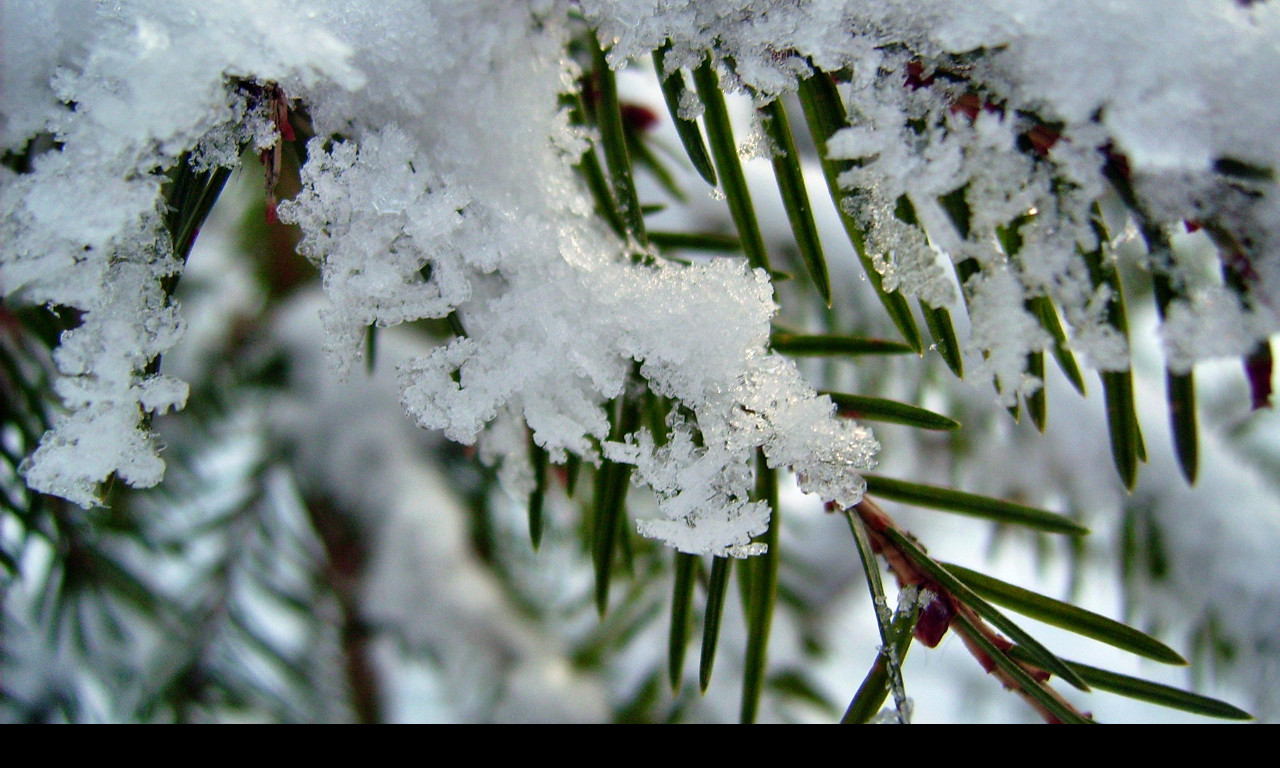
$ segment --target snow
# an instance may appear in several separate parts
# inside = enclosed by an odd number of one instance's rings
[[[302,179],[304,192],[279,206],[281,221],[299,224],[306,234],[298,250],[321,264],[325,289],[335,306],[323,313],[329,343],[342,373],[350,369],[368,325],[389,326],[428,317],[443,317],[470,297],[470,285],[462,266],[463,256],[450,242],[460,224],[468,198],[436,176],[417,153],[413,140],[394,124],[366,138],[359,150],[353,142],[340,142],[327,152],[321,139],[312,138]],[[429,266],[429,280],[421,274]]]
[[[230,108],[226,82],[231,75],[252,72],[261,78],[303,83],[323,75],[354,89],[361,77],[343,64],[345,47],[325,31],[308,22],[287,21],[295,13],[281,4],[206,3],[188,8],[166,3],[140,3],[119,7],[67,3],[52,20],[42,3],[10,3],[5,6],[5,105],[4,148],[17,150],[41,132],[51,132],[62,148],[36,157],[32,173],[7,177],[0,195],[1,293],[34,304],[60,305],[83,311],[80,326],[66,333],[55,359],[63,376],[56,387],[70,413],[44,437],[24,470],[31,487],[88,506],[98,501],[96,487],[113,473],[137,487],[155,485],[164,471],[155,442],[144,424],[144,413],[182,406],[186,386],[146,370],[149,362],[178,342],[184,323],[162,290],[161,281],[182,272],[161,224],[161,171],[171,167],[182,153],[244,112]],[[9,39],[22,40],[28,30],[32,41],[47,41],[46,52],[67,52],[53,62],[38,54],[9,70]],[[32,105],[13,107],[10,97]]]
[[[1050,342],[1023,301],[1046,294],[1062,308],[1077,352],[1102,370],[1128,367],[1128,344],[1105,320],[1109,294],[1092,286],[1081,254],[1098,246],[1092,222],[1105,189],[1102,147],[1125,157],[1138,201],[1163,226],[1185,219],[1216,220],[1235,234],[1253,268],[1252,293],[1242,305],[1220,287],[1200,287],[1171,308],[1166,337],[1176,367],[1244,348],[1278,329],[1280,210],[1271,182],[1231,177],[1222,168],[1280,168],[1280,108],[1260,97],[1280,76],[1280,12],[1271,4],[1175,0],[1154,13],[1142,2],[965,3],[787,0],[613,0],[365,4],[212,1],[192,5],[141,1],[111,5],[11,3],[5,7],[2,145],[16,151],[44,133],[57,141],[26,173],[0,176],[0,293],[26,303],[70,306],[83,314],[56,354],[65,415],[24,466],[30,486],[88,506],[111,474],[137,487],[158,483],[164,468],[146,416],[183,406],[186,386],[152,366],[181,339],[185,321],[163,285],[183,272],[162,227],[163,175],[188,151],[202,167],[232,163],[240,144],[265,148],[274,140],[261,108],[234,83],[275,83],[307,110],[315,129],[299,195],[279,212],[304,230],[300,251],[320,266],[331,305],[323,314],[329,354],[340,373],[360,359],[364,329],[456,314],[467,334],[401,365],[402,403],[419,424],[484,448],[518,486],[527,449],[510,426],[523,420],[552,459],[625,460],[658,496],[660,517],[641,521],[640,530],[686,552],[751,555],[769,512],[750,498],[752,456],[762,450],[770,466],[793,468],[802,489],[844,506],[857,503],[880,446],[868,429],[838,416],[792,364],[766,347],[776,299],[767,275],[730,258],[685,265],[638,253],[599,222],[571,167],[589,144],[560,103],[582,73],[566,52],[575,5],[597,30],[615,68],[670,41],[663,65],[676,77],[711,54],[726,84],[766,100],[794,90],[815,65],[838,76],[852,125],[831,140],[834,155],[858,161],[840,176],[887,287],[935,306],[958,306],[950,264],[972,259],[980,271],[964,285],[971,329],[965,348],[1007,399],[1042,385],[1021,373],[1024,356]],[[649,390],[685,406],[664,448],[643,430],[611,443],[604,404],[627,393],[636,363]],[[971,212],[967,233],[953,226],[936,199],[960,189]],[[1015,218],[1026,217],[1017,252],[1005,252],[996,235]],[[1165,264],[1177,285],[1194,285],[1200,270]],[[906,194],[924,227],[903,223],[895,213]]]
[[[576,67],[560,57],[564,29],[546,21],[543,36],[531,35],[523,14],[507,14],[499,26],[487,17],[498,37],[490,51],[440,31],[433,75],[444,81],[432,114],[457,108],[465,93],[466,119],[477,125],[469,134],[439,133],[433,124],[413,123],[413,131],[376,119],[379,94],[358,114],[369,129],[345,128],[360,140],[360,150],[345,142],[313,155],[304,171],[304,192],[280,212],[304,229],[303,253],[320,262],[335,309],[325,315],[339,367],[351,366],[364,326],[458,313],[467,335],[401,366],[404,405],[420,424],[470,445],[503,413],[518,412],[554,462],[572,453],[596,461],[609,430],[602,405],[623,393],[633,360],[655,394],[676,398],[693,412],[705,448],[646,459],[638,441],[628,451],[605,443],[604,455],[642,463],[638,475],[659,489],[665,519],[642,521],[640,529],[688,552],[742,555],[760,550],[749,538],[763,531],[768,511],[747,502],[752,484],[749,462],[755,449],[763,447],[773,466],[794,466],[815,492],[853,504],[863,488],[855,470],[869,468],[876,447],[868,431],[836,418],[829,400],[820,401],[790,363],[765,351],[774,306],[767,276],[731,259],[687,266],[665,262],[635,265],[623,257],[623,244],[597,222],[569,166],[584,146],[554,99],[576,76]],[[492,93],[488,82],[527,77],[531,70],[545,75],[528,94]],[[507,461],[524,461],[522,441],[507,439]],[[485,9],[469,9],[455,23],[475,23]],[[324,106],[316,108],[318,134],[326,134]],[[397,95],[384,106],[394,114],[404,109]],[[474,61],[487,61],[479,83]],[[384,46],[378,56],[396,59]],[[419,277],[429,263],[430,280]]]
[[[1209,215],[1252,230],[1256,246],[1246,253],[1259,277],[1245,311],[1216,315],[1238,348],[1277,330],[1276,231],[1280,210],[1271,182],[1246,190],[1214,169],[1225,158],[1268,169],[1280,166],[1280,149],[1274,140],[1280,117],[1273,103],[1259,98],[1280,75],[1280,14],[1273,5],[1188,0],[1162,4],[1159,14],[1141,2],[983,2],[954,5],[920,0],[894,3],[649,0],[584,0],[583,7],[618,64],[671,39],[667,70],[696,65],[708,50],[725,69],[725,80],[767,97],[792,90],[814,63],[831,73],[848,67],[850,80],[842,88],[853,126],[832,137],[831,154],[862,161],[842,176],[842,183],[858,190],[858,206],[850,211],[868,233],[877,267],[894,288],[934,306],[948,305],[951,286],[921,244],[921,232],[910,233],[891,216],[898,196],[908,194],[935,242],[943,242],[955,262],[974,257],[984,270],[1015,273],[1030,295],[1048,295],[1063,308],[1078,352],[1104,370],[1127,366],[1126,347],[1105,322],[1105,309],[1087,287],[1075,245],[1092,250],[1091,212],[1103,189],[1100,147],[1109,146],[1126,157],[1141,204],[1165,225]],[[930,209],[938,196],[963,188],[973,218],[963,243]],[[1011,267],[994,243],[997,228],[1033,209],[1040,213],[1022,233],[1027,242]],[[1228,354],[1228,350],[1195,336],[1178,345],[1178,363]],[[1036,152],[1017,151],[1017,142],[1038,124],[1053,126],[1054,141]],[[1024,325],[1031,319],[1011,304],[983,308],[980,297],[969,296],[975,313],[1004,316],[1011,325]],[[1025,335],[1014,334],[995,354],[1012,359],[1028,347]],[[1175,283],[1185,277],[1175,264],[1170,274]],[[909,64],[922,68],[911,83]]]

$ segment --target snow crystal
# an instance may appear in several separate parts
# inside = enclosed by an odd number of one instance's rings
[[[1161,331],[1170,369],[1176,373],[1188,373],[1195,361],[1204,357],[1203,350],[1214,349],[1222,357],[1240,357],[1252,351],[1259,333],[1256,318],[1247,313],[1237,295],[1220,286],[1198,290],[1187,299],[1171,302]]]
[[[737,153],[742,160],[748,160],[760,158],[767,159],[785,156],[785,151],[778,146],[765,130],[759,113],[755,113],[748,133],[738,146]]]
[[[195,171],[205,171],[217,167],[230,168],[237,166],[244,147],[248,147],[256,153],[274,147],[279,139],[279,133],[271,117],[267,100],[252,103],[243,91],[227,93],[228,118],[208,131],[195,145],[188,161]]]
[[[635,478],[654,490],[666,519],[640,521],[638,529],[644,535],[660,539],[685,552],[745,556],[764,552],[764,545],[750,542],[751,537],[765,533],[770,513],[767,503],[750,501],[743,492],[751,487],[750,452],[730,455],[718,446],[696,448],[692,427],[680,420],[672,425],[669,443],[656,449],[652,435],[645,429],[630,437],[627,443],[605,443],[605,455],[612,460],[636,465]],[[709,548],[707,541],[716,542]]]
[[[678,117],[685,120],[695,120],[703,114],[705,107],[697,95],[694,89],[690,87],[686,84],[685,88],[681,93],[678,105]],[[674,73],[670,76],[678,76],[683,77],[683,73]]]
[[[1042,382],[1024,374],[1026,354],[1042,348],[1051,341],[1035,317],[1025,309],[1024,290],[1016,277],[1008,269],[976,275],[965,285],[971,295],[971,328],[969,344],[982,356],[981,370],[996,379],[1001,401],[1007,408],[1016,405],[1018,395],[1030,395],[1040,388]]]

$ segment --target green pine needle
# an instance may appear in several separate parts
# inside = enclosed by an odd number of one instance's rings
[[[649,236],[650,243],[662,249],[674,249],[695,250],[722,253],[742,252],[741,242],[736,236],[717,233],[650,231]]]
[[[861,419],[899,424],[928,430],[949,431],[960,428],[960,423],[948,417],[920,407],[888,399],[827,391],[819,393],[831,397],[841,414]]]
[[[1158,683],[1109,671],[1068,660],[1068,665],[1094,688],[1130,698],[1149,702],[1162,706],[1216,718],[1242,721],[1255,719],[1251,714],[1228,703],[1198,694]],[[1035,664],[1033,656],[1020,647],[1016,645],[1007,652],[1012,658]]]
[[[1043,351],[1038,351],[1027,354],[1026,373],[1040,380],[1043,384],[1032,393],[1024,397],[1028,412],[1038,431],[1043,434],[1046,428],[1047,414],[1047,401],[1046,388],[1044,384],[1045,368]]]
[[[1073,354],[1070,349],[1068,340],[1052,302],[1045,296],[1031,298],[1028,302],[1028,307],[1036,316],[1045,330],[1050,334],[1054,341],[1052,352],[1060,369],[1072,385],[1082,396],[1086,394],[1085,381]]]
[[[821,158],[828,189],[849,239],[858,255],[865,272],[886,310],[906,342],[920,355],[925,351],[923,341],[906,298],[898,292],[888,293],[883,289],[883,277],[876,269],[866,250],[863,232],[858,224],[845,209],[845,201],[849,194],[839,186],[838,177],[846,163],[829,159],[826,142],[839,130],[849,126],[844,106],[829,75],[816,70],[809,78],[800,81],[799,94],[810,132]]]
[[[915,506],[921,506],[986,519],[1003,524],[1013,524],[1047,532],[1078,536],[1088,534],[1088,529],[1069,517],[1009,501],[963,492],[947,488],[915,483],[864,473],[868,492],[876,496]]]
[[[880,710],[890,693],[892,684],[892,664],[890,655],[882,649],[876,656],[872,666],[852,699],[841,720],[841,724],[869,724]],[[920,615],[920,605],[915,603],[908,612],[896,615],[891,625],[891,635],[894,639],[892,658],[897,659],[899,667],[905,659],[914,637],[914,631]]]
[[[910,346],[900,342],[871,338],[837,335],[809,335],[778,331],[771,335],[770,344],[776,351],[793,356],[833,356],[890,355],[913,353],[916,351]]]
[[[1133,383],[1131,370],[1120,371],[1104,371],[1099,373],[1103,386],[1110,439],[1115,466],[1126,489],[1132,490],[1136,483],[1138,461],[1145,450],[1141,448],[1141,439],[1135,407]]]
[[[752,570],[748,617],[747,640],[740,717],[741,723],[754,723],[767,670],[767,653],[774,606],[776,601],[779,559],[779,533],[781,521],[779,516],[777,470],[769,468],[762,451],[757,452],[757,499],[768,503],[772,512],[767,530],[759,540],[767,546],[766,552],[750,560],[743,568]]]
[[[963,379],[964,373],[962,352],[954,329],[949,310],[945,308],[935,308],[921,302],[920,304],[927,326],[934,341],[934,346],[949,368],[957,378]]]
[[[842,722],[865,723],[878,711],[888,690],[895,689],[901,693],[906,691],[900,666],[910,639],[902,637],[900,623],[893,620],[881,578],[879,562],[876,558],[870,537],[862,521],[852,510],[846,509],[844,513],[855,541],[871,600],[881,641],[881,652],[863,684],[851,703]],[[910,614],[912,629],[919,612],[919,605],[913,605]]]
[[[591,543],[595,576],[595,596],[597,609],[601,617],[606,613],[615,552],[618,548],[619,536],[625,534],[622,528],[625,517],[625,503],[632,466],[603,459],[596,476],[594,509],[595,513]],[[625,435],[633,433],[639,425],[639,406],[633,397],[623,396],[618,404],[610,439],[620,441]]]
[[[776,149],[771,162],[796,245],[812,280],[826,306],[831,307],[831,288],[827,267],[800,165],[799,156],[782,99],[776,99],[762,108],[764,130]]]
[[[543,514],[547,489],[548,463],[549,458],[546,450],[533,441],[532,432],[530,432],[529,443],[530,456],[534,477],[534,488],[531,493],[528,504],[528,525],[530,538],[532,546],[535,551],[539,548],[543,531]]]
[[[608,65],[602,48],[597,44],[592,50],[594,70],[600,102],[597,109],[602,146],[618,209],[629,233],[642,245],[648,243],[641,208],[635,189],[626,135],[623,123],[614,72]]]
[[[699,683],[701,691],[705,693],[710,683],[716,655],[723,612],[733,559],[723,557],[715,557],[712,562],[705,611],[699,670]]]
[[[705,107],[703,118],[719,179],[743,248],[749,263],[754,268],[770,269],[768,254],[758,223],[741,164],[733,134],[726,102],[709,56],[694,72],[695,85]]]
[[[1036,593],[966,568],[952,564],[942,565],[982,597],[1023,615],[1099,641],[1144,657],[1167,664],[1183,665],[1187,663],[1183,657],[1160,641],[1124,624],[1065,602]]]
[[[663,59],[671,44],[667,43],[653,52],[653,59],[667,108],[674,122],[678,136],[694,168],[709,185],[716,186],[717,177],[700,130],[696,121],[680,117],[680,104],[686,92],[684,77],[679,71],[667,73],[663,68]]]
[[[683,678],[684,663],[691,620],[691,609],[695,577],[699,564],[698,556],[676,551],[675,556],[674,579],[668,649],[668,671],[669,681],[673,692],[678,692]]]

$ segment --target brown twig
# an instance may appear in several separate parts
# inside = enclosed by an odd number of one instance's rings
[[[373,631],[362,615],[359,588],[368,560],[368,546],[343,511],[326,499],[313,497],[307,500],[307,509],[313,525],[325,548],[327,557],[326,576],[338,599],[342,614],[342,649],[344,657],[346,678],[350,693],[350,704],[359,723],[374,724],[382,722],[381,685],[371,654]]]
[[[853,508],[867,528],[874,550],[885,560],[901,587],[914,586],[929,591],[934,597],[917,626],[915,637],[931,647],[936,646],[949,627],[953,627],[971,653],[987,673],[993,675],[1008,690],[1014,691],[1026,701],[1049,723],[1058,723],[1062,721],[1032,695],[1021,682],[1005,670],[982,648],[979,640],[970,634],[969,626],[988,643],[1003,653],[1014,645],[987,625],[977,613],[948,590],[926,575],[911,558],[886,535],[890,529],[909,537],[872,499],[866,497]],[[1051,675],[1037,666],[1009,658],[1016,664],[1050,696],[1056,700],[1067,710],[1087,719],[1087,715],[1080,712],[1047,683]],[[964,622],[953,622],[956,616],[963,617]]]

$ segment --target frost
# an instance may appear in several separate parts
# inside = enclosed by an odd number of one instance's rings
[[[760,158],[769,159],[785,156],[784,150],[775,143],[765,130],[757,112],[752,121],[751,128],[749,132],[739,145],[737,152],[741,160],[748,160]]]
[[[678,117],[685,120],[695,120],[703,114],[705,107],[694,90],[686,86],[681,92],[680,100],[678,106]],[[674,74],[670,76],[683,76],[682,74],[678,75]]]
[[[883,200],[872,194],[860,194],[845,199],[844,211],[858,222],[865,233],[865,242],[875,268],[883,278],[882,284],[886,292],[900,291],[917,296],[931,307],[947,307],[954,303],[957,297],[952,278],[920,227],[902,220],[897,210],[889,208]]]
[[[639,268],[603,254],[591,270],[576,272],[564,264],[561,284],[537,284],[525,295],[513,290],[497,302],[502,314],[468,316],[468,335],[403,368],[404,403],[424,427],[443,429],[450,438],[470,444],[501,409],[519,406],[537,441],[556,460],[567,452],[593,457],[590,438],[605,439],[609,428],[600,407],[603,400],[623,393],[630,361],[635,360],[654,393],[678,400],[694,413],[703,448],[694,449],[691,424],[675,423],[671,443],[658,450],[643,431],[626,443],[604,443],[604,457],[638,466],[638,477],[656,490],[665,520],[642,521],[639,529],[687,552],[745,555],[759,550],[748,543],[767,524],[768,508],[746,501],[753,485],[750,464],[755,449],[762,448],[771,467],[793,466],[804,489],[848,506],[859,501],[864,484],[856,471],[871,468],[878,446],[865,428],[836,418],[829,398],[817,398],[790,362],[764,350],[773,308],[766,275],[729,260],[690,266],[670,264]]]
[[[1217,357],[1240,357],[1252,351],[1259,333],[1256,327],[1259,319],[1246,312],[1238,297],[1221,286],[1199,290],[1186,300],[1175,301],[1170,305],[1162,330],[1170,369],[1176,373],[1189,373],[1194,362],[1204,357],[1204,350],[1215,350]]]
[[[869,724],[885,725],[909,723],[914,710],[914,702],[908,698],[896,703],[894,707],[885,707],[872,718]]]
[[[971,321],[970,344],[982,357],[982,372],[995,377],[1002,402],[1007,408],[1016,405],[1018,396],[1033,394],[1043,382],[1024,374],[1026,354],[1034,350],[1043,348],[1050,340],[1038,321],[1025,308],[1024,290],[1014,275],[1006,270],[974,276],[965,286],[971,294]]]
[[[663,540],[682,551],[696,553],[710,552],[719,556],[747,556],[764,551],[764,545],[751,543],[751,537],[765,533],[770,513],[767,503],[750,501],[741,493],[751,483],[750,456],[729,456],[722,450],[695,447],[691,427],[678,421],[673,425],[668,444],[655,449],[652,434],[643,429],[625,444],[606,443],[605,455],[612,460],[636,465],[639,480],[654,490],[666,519],[640,521],[638,528],[642,534]],[[718,542],[709,548],[707,541]]]

